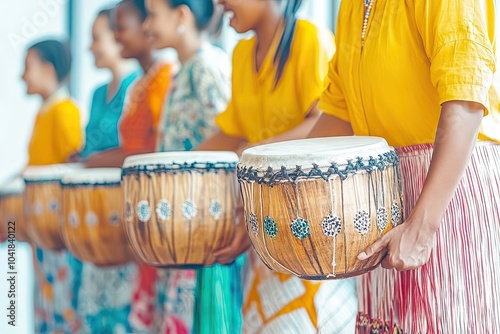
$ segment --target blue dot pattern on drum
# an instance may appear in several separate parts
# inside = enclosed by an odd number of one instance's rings
[[[146,200],[141,200],[137,205],[137,216],[140,221],[145,223],[146,222],[150,219],[151,215],[151,210],[149,204]]]
[[[75,212],[70,212],[69,215],[68,219],[70,226],[72,226],[74,228],[78,227],[79,223],[79,221],[78,214]]]
[[[125,204],[124,212],[125,218],[125,219],[127,222],[131,222],[133,218],[133,207],[131,203],[127,201]]]
[[[322,222],[322,230],[325,235],[329,237],[335,237],[339,234],[340,234],[342,227],[341,219],[339,217],[332,214],[330,214],[324,218]]]
[[[275,221],[272,217],[268,216],[266,216],[264,220],[264,230],[267,235],[272,239],[276,238],[276,237],[278,234],[278,227]]]
[[[304,219],[299,217],[299,218],[293,220],[290,226],[293,234],[296,238],[301,239],[306,239],[310,234],[310,227],[308,221]]]
[[[387,210],[383,207],[382,207],[377,210],[377,227],[379,228],[380,232],[383,232],[386,228],[388,224],[388,215]]]
[[[57,212],[59,205],[58,206],[58,201],[56,199],[52,199],[49,204],[49,210],[52,212]]]
[[[190,220],[194,218],[197,214],[197,209],[196,205],[191,199],[187,199],[183,205],[182,208],[182,212],[186,219]]]
[[[401,217],[401,211],[398,204],[397,203],[393,203],[391,209],[391,221],[393,226],[395,227],[399,224]]]
[[[363,210],[364,211],[359,211],[355,216],[354,222],[354,226],[357,232],[363,235],[367,233],[369,230],[371,221],[369,216],[367,212]]]
[[[222,213],[222,207],[219,201],[215,199],[214,199],[211,204],[209,208],[209,212],[212,217],[217,220],[221,217]]]
[[[92,227],[96,225],[98,220],[97,217],[94,212],[91,211],[87,213],[85,217],[85,222],[86,220],[87,225]]]
[[[110,224],[114,226],[118,226],[120,223],[120,215],[116,212],[111,213],[111,214],[109,218]]]
[[[257,216],[253,213],[251,213],[249,219],[249,223],[253,233],[257,236],[259,231],[259,225]]]
[[[167,200],[163,199],[158,202],[156,209],[156,214],[159,219],[164,221],[169,219],[172,215],[172,209],[171,205]]]

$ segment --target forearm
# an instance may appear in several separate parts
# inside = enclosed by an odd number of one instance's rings
[[[322,114],[319,118],[314,127],[307,136],[310,138],[328,137],[341,136],[350,136],[354,135],[350,122],[346,122],[334,116]]]
[[[117,148],[99,153],[93,155],[89,157],[85,163],[85,168],[122,168],[123,162],[127,155],[125,151],[121,148]]]
[[[442,218],[451,200],[468,163],[475,145],[479,128],[484,111],[482,106],[476,103],[457,101],[444,103],[436,135],[433,157],[423,190],[411,215],[421,217],[417,221],[428,222],[430,228],[437,229]]]
[[[202,151],[200,150],[209,151],[237,151],[238,149],[245,141],[243,138],[235,137],[227,135],[222,132],[218,132],[194,149],[196,151]]]

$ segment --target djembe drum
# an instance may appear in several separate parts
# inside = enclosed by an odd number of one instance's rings
[[[394,149],[388,146],[384,139],[373,137],[339,137],[302,140],[270,144],[252,148],[245,151],[237,169],[237,173],[244,202],[244,212],[247,229],[256,252],[268,267],[279,272],[295,275],[305,279],[316,280],[343,278],[359,275],[374,269],[382,260],[385,254],[378,254],[365,261],[358,261],[357,255],[394,227],[402,222],[402,195],[398,157]]]
[[[148,264],[161,267],[195,268],[212,265],[215,261],[212,252],[230,244],[234,232],[235,210],[238,197],[238,190],[235,170],[238,159],[236,154],[228,152],[170,152],[135,156],[126,159],[122,171],[122,175],[125,198],[125,228],[133,250],[141,260]]]
[[[26,228],[26,222],[24,216],[23,194],[25,188],[25,184],[22,178],[18,177],[10,181],[0,188],[0,236],[4,236],[5,239],[8,235],[15,236],[15,240],[25,242],[29,241]]]
[[[62,195],[60,182],[65,174],[77,169],[81,169],[81,165],[77,164],[60,164],[58,165],[36,166],[28,167],[23,174],[26,185],[24,200],[25,208],[25,216],[27,224],[27,229],[30,240],[36,243],[39,247],[49,250],[59,250],[64,249],[64,244],[60,232]]]
[[[80,260],[90,262],[98,266],[111,266],[122,265],[132,260],[132,255],[123,226],[123,193],[121,185],[121,168],[109,168],[107,169],[89,169],[67,174],[62,180],[63,215],[61,233],[67,249]]]

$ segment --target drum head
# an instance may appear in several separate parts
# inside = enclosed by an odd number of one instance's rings
[[[56,165],[36,166],[31,166],[27,168],[24,172],[22,176],[26,182],[57,182],[61,180],[66,173],[72,172],[76,170],[83,169],[83,164],[54,164]]]
[[[329,166],[333,163],[344,164],[349,160],[353,160],[359,157],[366,159],[370,157],[377,157],[391,150],[384,139],[376,137],[353,137],[341,137],[319,138],[282,142],[259,146],[245,150],[243,153],[240,165],[250,167],[251,165],[254,169],[287,167],[319,165],[320,167]]]
[[[7,196],[15,195],[19,195],[23,193],[25,188],[25,184],[24,180],[20,177],[17,177],[5,183],[4,185],[0,186],[0,197]]]
[[[160,166],[201,164],[233,163],[236,164],[239,160],[237,155],[233,152],[215,151],[194,151],[190,152],[168,152],[131,156],[126,159],[123,166],[124,169],[129,168],[145,166]]]
[[[63,186],[67,186],[86,185],[116,185],[121,183],[121,168],[97,168],[95,169],[87,169],[69,172],[63,177],[61,182]]]

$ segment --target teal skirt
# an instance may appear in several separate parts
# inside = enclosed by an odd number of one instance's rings
[[[235,262],[229,265],[217,265],[198,270],[196,274],[195,309],[194,315],[193,334],[238,334],[242,332],[243,281],[245,266],[247,259],[247,255],[245,254],[238,258]]]

